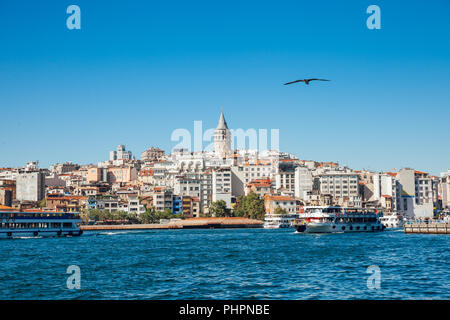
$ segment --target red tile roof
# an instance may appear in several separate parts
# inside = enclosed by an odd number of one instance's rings
[[[152,176],[154,175],[154,171],[150,169],[146,169],[148,170],[142,170],[139,172],[139,176]]]
[[[385,172],[389,175],[395,177],[397,176],[397,173],[393,172]]]
[[[265,195],[265,199],[270,201],[295,201],[295,199],[291,197],[287,196],[269,195]]]
[[[265,178],[267,179],[257,179],[253,180],[250,182],[248,184],[249,187],[253,186],[258,187],[271,187],[272,184],[270,178]]]
[[[48,195],[47,198],[49,200],[86,200],[87,198],[83,196],[66,196],[52,195]]]

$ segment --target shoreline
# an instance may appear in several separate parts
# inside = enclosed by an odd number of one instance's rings
[[[84,231],[120,230],[150,230],[154,229],[158,230],[177,229],[203,229],[226,228],[263,228],[263,222],[259,220],[255,220],[246,218],[232,217],[227,217],[225,218],[192,218],[164,224],[137,224],[115,225],[81,225],[80,229]]]

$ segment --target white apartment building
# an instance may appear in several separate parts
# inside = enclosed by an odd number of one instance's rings
[[[52,172],[59,174],[67,173],[68,172],[72,172],[79,169],[80,167],[80,166],[71,162],[68,162],[64,163],[57,163],[55,164],[50,166],[49,170]]]
[[[279,207],[284,210],[289,214],[293,214],[297,213],[297,204],[295,199],[289,196],[271,195],[266,195],[264,200],[265,206],[265,210],[267,214],[274,214],[276,208]]]
[[[353,172],[345,172],[331,171],[320,175],[320,193],[324,195],[331,195],[335,202],[342,203],[345,198],[353,199],[355,203],[359,197],[359,178],[357,174]]]
[[[129,195],[128,196],[128,200],[127,205],[128,207],[126,211],[129,213],[135,213],[139,215],[140,214],[146,211],[144,205],[140,204],[140,202],[137,194],[131,194]]]
[[[208,208],[210,205],[212,197],[212,174],[209,172],[205,172],[203,173],[191,173],[180,175],[174,177],[174,195],[180,196],[184,196],[195,197],[199,199],[200,208]]]
[[[399,208],[408,218],[420,218],[433,217],[433,186],[432,179],[427,173],[407,168],[403,168],[397,174],[397,178],[402,188],[400,204]]]
[[[95,209],[107,210],[110,212],[119,211],[119,201],[118,197],[108,197],[110,198],[106,198],[99,200],[97,200],[97,208]]]
[[[445,208],[450,209],[450,170],[446,172],[441,173],[440,192],[440,196],[442,200],[442,207]]]
[[[121,160],[132,160],[132,155],[131,151],[127,151],[125,148],[125,145],[119,145],[114,151],[110,151],[110,161]]]
[[[243,173],[244,181],[245,185],[246,184],[256,179],[271,178],[276,174],[276,170],[273,165],[269,162],[264,163],[260,161],[255,162],[257,163],[251,163],[240,166]]]
[[[232,180],[231,176],[232,176],[231,168],[229,167],[227,168],[217,168],[212,171],[212,201],[214,202],[220,200],[224,200],[226,203],[228,208],[231,208],[232,188]]]
[[[313,177],[312,172],[309,168],[305,167],[300,167],[300,166],[295,168],[294,183],[295,183],[294,187],[295,191],[294,193],[296,198],[302,199],[304,200],[308,198],[308,193],[312,192],[313,188]]]
[[[28,200],[31,201],[39,201],[45,197],[45,178],[44,173],[39,171],[33,172],[24,172],[17,175],[16,182],[16,199],[22,201]]]
[[[395,211],[399,210],[400,203],[401,199],[401,186],[399,182],[396,177],[396,173],[378,173],[372,175],[373,183],[373,199],[378,201],[384,209],[391,211]]]
[[[174,186],[174,194],[180,196],[187,196],[201,198],[202,190],[202,185],[201,176],[196,174],[188,174],[184,175],[175,177]]]
[[[161,149],[152,147],[148,149],[141,153],[141,160],[145,162],[159,161],[159,160],[163,159],[165,155],[165,151]]]
[[[278,172],[275,176],[275,187],[278,191],[280,189],[294,193],[295,191],[295,166],[291,163],[287,165],[281,164],[280,165]]]
[[[172,212],[173,206],[173,194],[171,190],[170,189],[162,188],[155,188],[153,195],[153,207],[154,207],[156,211],[163,211],[166,209],[170,209]]]

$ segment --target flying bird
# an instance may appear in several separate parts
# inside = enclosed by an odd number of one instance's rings
[[[305,82],[306,85],[309,85],[309,82],[312,81],[316,80],[319,81],[331,81],[326,79],[311,78],[309,79],[303,79],[290,82],[283,84],[286,85],[287,85],[299,82]]]

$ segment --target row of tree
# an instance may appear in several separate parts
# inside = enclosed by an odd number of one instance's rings
[[[91,222],[110,223],[159,223],[161,219],[184,218],[181,214],[173,214],[170,209],[166,209],[163,211],[156,211],[152,208],[147,210],[139,215],[135,213],[129,213],[122,211],[117,211],[111,212],[104,210],[93,209],[86,211],[82,214],[82,218],[85,223]],[[265,215],[264,200],[253,191],[246,196],[239,197],[233,210],[227,208],[226,202],[222,200],[215,201],[211,205],[208,213],[202,213],[201,216],[206,217],[243,217],[252,219],[263,220]],[[286,214],[285,210],[278,207],[275,210],[275,214]]]
[[[228,209],[225,201],[221,200],[216,201],[211,204],[210,209],[208,214],[204,214],[203,216],[229,217],[243,217],[253,219],[263,220],[265,213],[264,200],[259,197],[256,193],[252,192],[246,196],[242,196],[237,199],[237,203],[233,210]]]
[[[134,224],[139,223],[159,223],[161,219],[166,219],[181,218],[183,216],[172,213],[170,209],[166,209],[163,211],[156,211],[152,209],[146,211],[138,215],[137,213],[130,213],[123,211],[116,211],[110,212],[107,210],[91,209],[80,214],[84,223],[94,222],[99,223],[130,223]]]
[[[140,217],[142,223],[159,223],[161,219],[171,219],[178,218],[180,219],[185,218],[180,214],[175,214],[169,209],[165,209],[164,211],[160,211],[148,210],[141,214]]]

